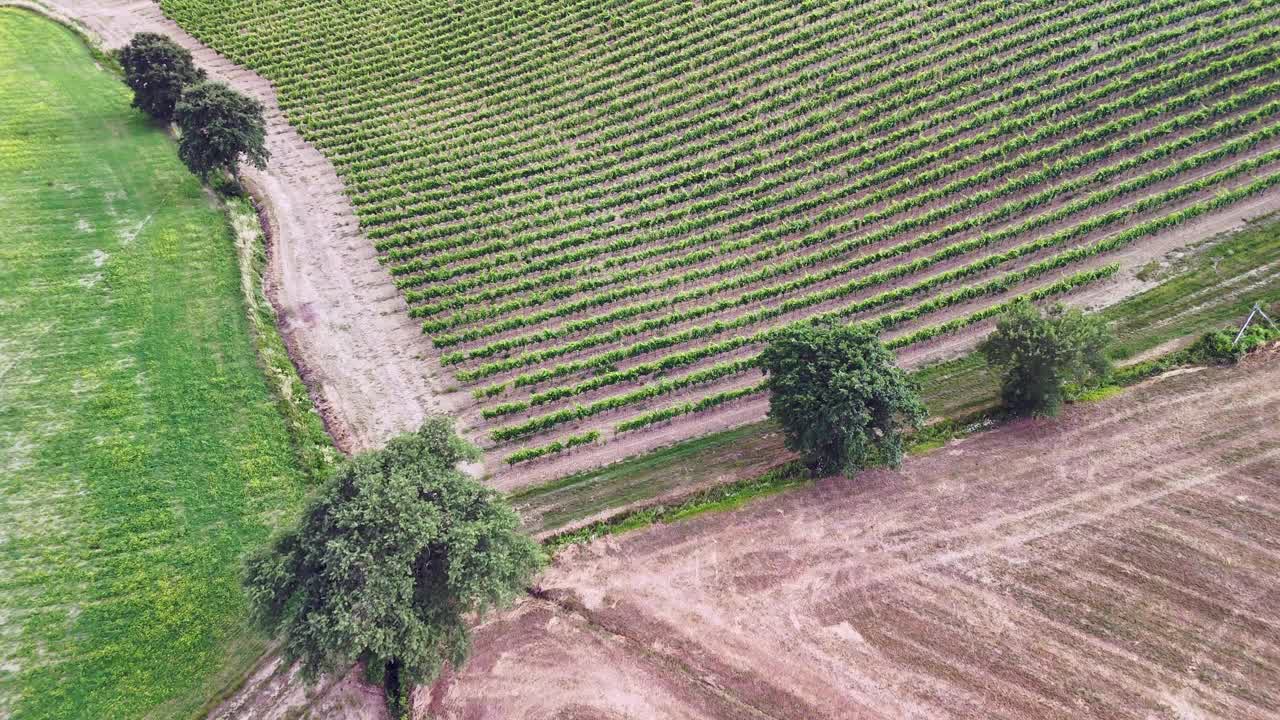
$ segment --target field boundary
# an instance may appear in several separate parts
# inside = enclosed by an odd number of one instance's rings
[[[699,489],[657,500],[619,508],[616,512],[538,533],[535,537],[554,553],[566,546],[587,543],[599,538],[677,521],[705,513],[735,509],[756,499],[810,485],[817,480],[808,474],[794,461],[783,461],[762,475]],[[1193,356],[1191,348],[1183,347],[1172,352],[1135,362],[1121,363],[1112,380],[1068,400],[1068,405],[1094,402],[1121,394],[1142,383],[1157,380],[1167,374],[1220,366],[1225,363],[1205,362]],[[908,434],[908,454],[913,455],[937,450],[949,442],[996,429],[1021,418],[1007,415],[997,404],[961,417],[934,417],[922,431]],[[1273,344],[1256,352],[1269,352]]]
[[[460,397],[451,395],[417,325],[408,317],[407,307],[378,261],[371,241],[361,232],[344,185],[330,161],[302,137],[281,110],[273,84],[254,71],[236,63],[201,42],[165,15],[157,3],[125,0],[56,0],[39,6],[86,29],[80,31],[103,48],[123,44],[137,31],[163,32],[188,49],[213,80],[222,81],[265,104],[268,148],[272,156],[265,171],[243,168],[242,175],[272,219],[271,248],[263,279],[264,293],[275,309],[277,327],[317,412],[322,416],[336,447],[345,453],[376,447],[397,433],[412,430],[430,413],[451,413]]]
[[[81,22],[35,0],[0,0],[0,8],[7,7],[31,12],[63,27],[79,36],[95,59],[113,72],[124,74],[118,63],[98,37]]]
[[[554,528],[537,532],[534,536],[554,553],[567,546],[588,543],[598,538],[676,521],[707,512],[735,509],[754,500],[812,484],[815,480],[793,461],[784,459],[762,474],[722,483],[693,487],[684,492],[660,496],[656,499],[627,504]],[[1207,362],[1195,356],[1191,346],[1198,336],[1188,335],[1165,345],[1167,351],[1158,355],[1126,360],[1117,363],[1117,371],[1106,383],[1086,390],[1068,400],[1068,404],[1088,403],[1112,397],[1140,384],[1158,379],[1166,374],[1222,366],[1223,362]],[[909,434],[908,454],[931,452],[951,441],[998,428],[1017,418],[1007,416],[996,403],[959,417],[940,416],[931,418],[923,430]],[[1273,352],[1280,343],[1273,342],[1254,353]],[[536,492],[544,486],[524,488],[526,493]]]
[[[230,232],[234,240],[239,266],[245,313],[251,327],[252,339],[261,369],[276,399],[289,431],[299,463],[314,483],[326,479],[341,457],[323,417],[314,406],[310,393],[290,350],[279,331],[276,309],[265,292],[264,280],[270,252],[270,236],[263,216],[264,210],[252,199],[222,199]]]
[[[545,573],[535,591],[555,606],[532,601],[478,628],[472,664],[447,675],[427,692],[433,716],[582,714],[739,718],[740,706],[708,703],[709,692],[725,693],[777,718],[844,717],[852,706],[876,716],[985,717],[1091,716],[1121,709],[1132,715],[1158,716],[1171,707],[1210,718],[1272,717],[1278,687],[1263,661],[1276,646],[1274,607],[1261,602],[1274,587],[1272,536],[1278,435],[1264,420],[1276,409],[1277,355],[1235,367],[1180,374],[1132,390],[1136,398],[1078,407],[1056,422],[1023,421],[917,459],[898,472],[876,472],[856,482],[831,480],[736,511],[574,548]],[[638,640],[643,653],[574,623],[580,611],[615,635]],[[1236,422],[1264,423],[1265,433],[1240,435]],[[687,664],[693,672],[672,672],[674,663]]]
[[[596,534],[610,525],[629,524],[646,514],[659,521],[669,511],[699,498],[751,486],[791,458],[778,441],[764,442],[765,437],[778,431],[761,422],[680,442],[599,468],[515,490],[507,497],[525,513],[527,525],[538,537],[556,543],[567,536]],[[1114,283],[1129,286],[1129,298],[1146,298],[1148,293],[1174,292],[1173,288],[1201,288],[1191,295],[1197,299],[1213,289],[1200,287],[1211,271],[1216,278],[1221,257],[1234,258],[1235,266],[1227,271],[1225,289],[1236,287],[1240,267],[1251,267],[1255,255],[1241,253],[1242,247],[1271,247],[1255,235],[1280,231],[1280,215],[1272,213],[1237,223],[1238,217],[1255,213],[1257,205],[1242,205],[1226,215],[1207,219],[1216,232],[1200,232],[1204,226],[1192,226],[1196,240],[1159,258],[1174,268],[1151,278],[1130,277],[1130,272]],[[1099,310],[1119,324],[1113,355],[1116,371],[1106,386],[1081,393],[1080,402],[1098,399],[1157,373],[1197,361],[1186,350],[1206,331],[1219,328],[1227,305],[1178,328],[1177,336],[1147,332],[1132,336],[1122,318],[1135,315],[1143,328],[1147,326],[1142,308],[1156,301],[1139,299],[1132,310],[1128,297]],[[982,423],[999,414],[995,396],[981,390],[993,382],[984,366],[972,354],[929,364],[917,370],[925,387],[939,390],[929,403],[935,412],[915,441],[918,452],[922,445],[940,444],[973,432],[964,428]],[[689,482],[689,467],[706,467],[708,452],[700,444],[737,455],[736,468],[710,467],[706,481]],[[677,480],[664,484],[659,492],[637,499],[634,488],[654,481],[664,463]],[[1217,292],[1218,302],[1244,296],[1239,291]],[[1066,302],[1085,305],[1077,295]],[[956,391],[946,389],[959,385],[964,387]]]

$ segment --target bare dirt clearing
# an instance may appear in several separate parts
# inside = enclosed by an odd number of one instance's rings
[[[903,471],[865,473],[853,481],[834,480],[745,508],[567,550],[541,581],[540,596],[478,630],[474,657],[462,674],[446,678],[430,693],[430,716],[450,718],[663,718],[976,717],[1265,718],[1280,714],[1280,460],[1280,358],[1274,353],[1236,368],[1171,375],[1094,406],[1077,406],[1058,421],[1027,421],[968,439],[907,463]]]
[[[433,382],[435,365],[418,325],[407,317],[405,303],[397,293],[369,241],[361,235],[349,201],[330,162],[297,134],[281,114],[272,85],[258,75],[234,64],[188,35],[148,0],[46,0],[40,3],[14,3],[49,9],[82,25],[110,48],[122,46],[138,31],[165,33],[190,50],[213,79],[223,81],[261,101],[267,107],[269,163],[266,171],[244,170],[248,185],[266,211],[271,239],[268,293],[280,317],[281,331],[335,442],[344,452],[379,446],[392,435],[415,428],[428,412],[450,410],[451,402]]]

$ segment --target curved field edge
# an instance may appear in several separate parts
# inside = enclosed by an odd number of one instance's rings
[[[340,455],[311,399],[279,331],[277,314],[265,292],[264,279],[267,268],[267,244],[262,213],[253,199],[227,199],[225,206],[227,219],[234,238],[243,302],[262,370],[288,428],[299,463],[312,480],[320,480],[328,476],[339,459]]]
[[[1150,248],[1163,240],[1125,234],[1130,226],[1161,228],[1262,192],[1277,181],[1275,77],[1280,70],[1274,7],[1262,2],[1120,0],[1104,3],[839,3],[786,7],[764,2],[630,2],[608,9],[577,0],[522,11],[487,1],[458,14],[415,0],[388,0],[356,6],[164,0],[163,11],[224,54],[272,79],[287,116],[341,173],[357,215],[434,344],[437,358],[475,398],[461,409],[462,424],[488,447],[494,486],[508,490],[763,417],[751,352],[768,328],[822,311],[873,321],[897,314],[891,340],[915,341],[903,361],[912,366],[956,354],[981,331],[981,314],[1003,292],[1035,291],[1074,269],[1095,270],[1128,243]],[[926,302],[918,315],[900,310],[918,294]],[[955,330],[954,337],[916,332],[934,327]],[[1082,297],[1117,291],[1083,286]],[[956,303],[929,306],[943,292]]]
[[[793,456],[783,448],[780,432],[767,420],[689,440],[600,468],[511,492],[508,496],[522,514],[529,530],[559,545],[667,519],[688,506],[713,506],[725,497],[754,493],[767,494],[800,481],[784,464]],[[1280,312],[1280,218],[1274,215],[1250,221],[1241,229],[1201,238],[1136,268],[1132,273],[1147,289],[1100,311],[1118,339],[1109,352],[1129,383],[1140,378],[1143,367],[1165,367],[1200,332],[1239,326],[1255,301]],[[949,440],[996,406],[997,377],[979,355],[973,353],[912,371],[931,413],[930,426],[920,440],[928,447]]]
[[[5,448],[5,488],[0,497],[0,585],[7,630],[0,637],[0,714],[16,718],[190,716],[239,683],[267,647],[244,628],[244,600],[238,584],[239,558],[298,507],[311,477],[323,474],[334,453],[285,354],[261,294],[261,237],[253,210],[239,200],[223,207],[179,164],[171,139],[130,108],[128,91],[77,27],[21,9],[0,8],[6,48],[22,48],[22,56],[0,50],[6,118],[0,121],[0,201],[8,220],[0,232],[4,391],[0,438]]]

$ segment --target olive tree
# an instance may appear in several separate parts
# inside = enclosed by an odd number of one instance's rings
[[[156,119],[167,123],[173,119],[176,107],[185,87],[201,82],[205,79],[205,72],[195,65],[191,53],[166,36],[148,32],[135,34],[129,43],[119,51],[118,58],[125,74],[125,82],[134,92],[133,106]]]
[[[265,146],[266,130],[263,107],[261,103],[234,90],[224,84],[208,81],[189,87],[183,94],[175,109],[175,119],[180,129],[179,156],[191,171],[206,180],[213,170],[222,169],[232,176],[236,176],[241,158],[260,169],[265,168],[269,154]]]
[[[1018,414],[1055,415],[1063,402],[1065,384],[1070,381],[1081,383],[1106,375],[1110,367],[1104,352],[1110,339],[1105,321],[1057,303],[1044,312],[1024,298],[1012,304],[1001,317],[994,332],[980,346],[980,352],[1001,372],[1001,398],[1006,409]]]
[[[899,465],[903,451],[902,433],[905,428],[919,428],[927,414],[911,381],[896,365],[893,354],[870,331],[859,325],[847,326],[831,321],[797,324],[774,333],[760,359],[771,392],[769,416],[780,424],[788,448],[804,455],[812,468],[821,473],[840,472],[847,473],[871,464]]]
[[[448,418],[430,418],[417,432],[392,439],[384,449],[354,456],[314,495],[296,528],[283,532],[248,559],[245,583],[256,624],[282,639],[285,658],[300,662],[305,678],[345,670],[361,660],[370,676],[382,680],[394,713],[416,685],[433,679],[444,662],[462,663],[469,649],[468,620],[509,601],[524,588],[543,558],[536,544],[518,529],[519,519],[497,494],[457,469],[459,461],[476,458],[479,452],[456,435]]]

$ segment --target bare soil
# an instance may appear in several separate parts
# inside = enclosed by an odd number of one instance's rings
[[[266,170],[244,169],[244,179],[263,211],[270,244],[267,292],[277,312],[282,336],[336,445],[345,453],[378,446],[394,434],[415,428],[428,413],[452,411],[462,396],[447,394],[437,362],[367,238],[363,237],[341,182],[327,158],[301,138],[283,116],[270,83],[254,73],[236,65],[199,42],[162,14],[157,4],[146,0],[45,0],[33,4],[76,22],[108,48],[122,46],[138,31],[162,32],[190,50],[209,75],[261,101],[267,109],[269,162]]]
[[[528,601],[478,628],[471,663],[421,694],[432,718],[1029,718],[1272,718],[1280,714],[1280,428],[1280,351],[1236,367],[1168,375],[1098,404],[1071,407],[1061,419],[1018,422],[907,461],[901,472],[871,471],[754,503],[743,509],[597,541],[562,553]]]
[[[301,717],[338,718],[345,720],[390,720],[381,688],[364,683],[359,670],[354,669],[339,677],[327,677],[310,686],[303,682],[296,667],[287,666],[276,656],[267,656],[234,695],[221,703],[208,714],[208,720],[294,720]]]

